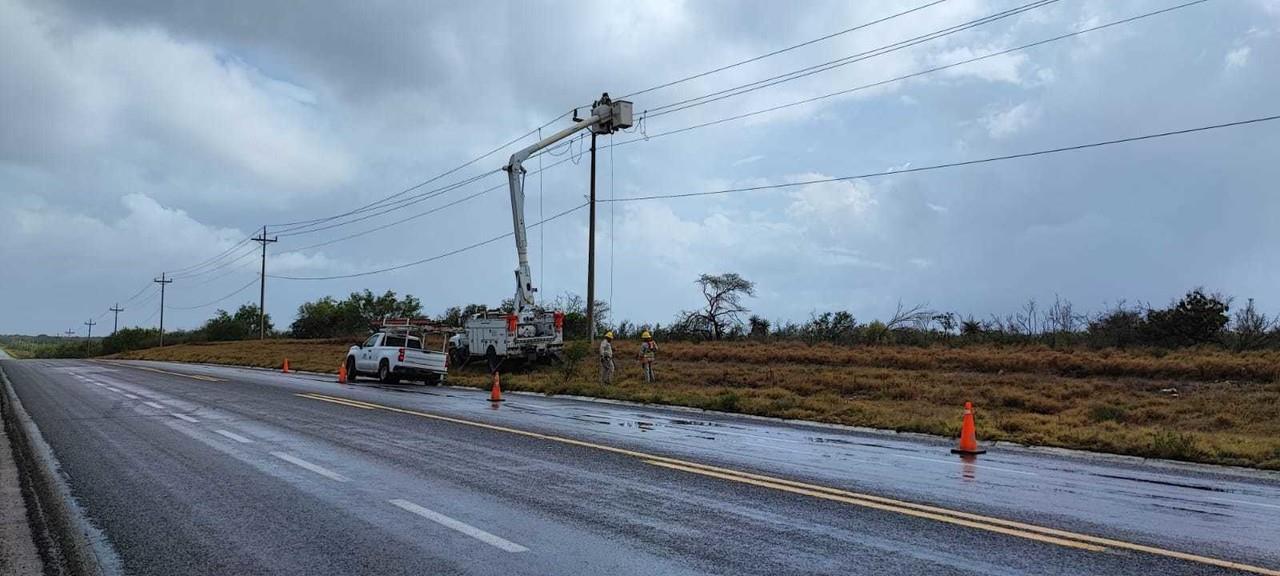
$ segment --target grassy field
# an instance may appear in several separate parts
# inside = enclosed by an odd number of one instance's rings
[[[545,367],[503,375],[504,389],[590,396],[951,436],[958,434],[961,404],[968,399],[977,406],[980,439],[1280,470],[1280,354],[1273,352],[1235,354],[1212,349],[1174,352],[1060,351],[1035,347],[842,347],[796,343],[668,343],[661,348],[657,384],[643,384],[634,354],[637,342],[618,342],[618,376],[613,386],[599,386],[594,353],[575,367]],[[286,356],[295,369],[335,372],[351,341],[274,341],[181,345],[120,355],[129,358],[278,367]],[[477,368],[451,372],[451,383],[487,388],[490,379]]]

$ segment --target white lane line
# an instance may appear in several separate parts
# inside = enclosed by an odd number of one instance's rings
[[[130,393],[125,392],[121,393],[128,399],[137,400],[139,397]]]
[[[215,430],[215,433],[240,443],[252,443],[252,440],[228,431],[219,429],[220,430]]]
[[[196,419],[191,417],[184,414],[175,413],[170,414],[175,417],[188,422],[195,423],[200,422]]]
[[[1276,505],[1242,500],[1223,498],[1209,497],[1208,500],[1231,503],[1256,506],[1276,509],[1280,509],[1280,505]]]
[[[293,456],[283,452],[271,452],[271,455],[291,463],[305,469],[333,480],[341,482],[348,482],[347,478],[337,473],[320,466],[299,458]]]
[[[447,516],[402,499],[394,499],[389,501],[393,505],[451,529],[469,536],[505,551],[513,553],[526,552],[528,548],[505,539]]]
[[[104,386],[107,390],[118,393],[122,393],[123,392],[119,389],[109,386]]]
[[[165,410],[165,407],[157,403],[146,401],[148,402],[143,402],[143,404],[152,408],[159,410]]]

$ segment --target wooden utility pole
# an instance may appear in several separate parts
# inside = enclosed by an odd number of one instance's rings
[[[97,324],[92,318],[84,323],[88,328],[86,339],[86,348],[87,352],[91,352],[92,347],[92,327]]]
[[[162,272],[161,278],[153,280],[155,282],[161,284],[160,314],[159,327],[159,346],[163,347],[164,322],[165,293],[166,285],[173,282],[173,279],[165,279],[165,273]]]
[[[108,310],[112,311],[114,313],[113,328],[112,336],[114,336],[118,329],[118,316],[120,312],[124,311],[124,309],[120,307],[118,303]]]
[[[273,243],[278,241],[278,237],[272,238],[267,238],[267,226],[264,225],[260,236],[253,238],[253,240],[259,242],[262,248],[261,257],[260,292],[260,339],[265,341],[265,284],[266,248],[268,243]]]
[[[590,162],[589,225],[588,272],[587,283],[586,320],[590,341],[593,345],[595,340],[594,321],[595,267],[595,239],[596,217],[596,133],[593,129],[591,135]]]

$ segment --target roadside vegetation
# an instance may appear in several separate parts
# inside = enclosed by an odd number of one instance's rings
[[[797,343],[670,342],[661,344],[657,383],[643,383],[637,359],[638,341],[616,341],[618,372],[614,386],[598,385],[598,365],[585,342],[571,342],[564,365],[539,367],[513,367],[503,376],[503,389],[587,396],[923,433],[955,437],[960,423],[960,407],[967,399],[977,404],[980,439],[1280,470],[1280,382],[1257,366],[1280,364],[1280,351],[1235,354],[1213,349],[1180,351],[1175,354],[1148,351],[1080,350],[1065,352],[1040,347],[1022,348],[982,345],[953,349],[936,347],[888,349]],[[179,345],[120,354],[124,358],[245,365],[277,369],[285,357],[295,369],[333,373],[353,340],[269,340]],[[487,389],[491,381],[480,365],[450,371],[450,383]],[[1068,357],[1070,361],[1045,361],[1040,358]],[[1254,374],[1257,378],[1238,378],[1236,374]],[[1167,361],[1183,368],[1169,370]]]
[[[681,312],[669,323],[610,322],[608,306],[597,303],[595,332],[615,331],[619,378],[613,386],[599,386],[595,351],[589,347],[584,299],[571,294],[559,296],[553,306],[565,311],[566,361],[554,366],[505,367],[504,388],[554,394],[571,394],[951,436],[958,432],[960,407],[965,400],[976,403],[982,439],[1280,470],[1280,327],[1250,299],[1238,304],[1231,298],[1196,288],[1165,306],[1119,304],[1092,314],[1078,313],[1070,302],[1057,298],[1045,307],[1031,300],[1014,313],[982,319],[901,304],[890,318],[863,322],[847,311],[814,312],[806,322],[768,321],[749,312],[756,285],[736,274],[701,275],[694,283],[704,306]],[[258,308],[248,304],[231,313],[220,310],[198,330],[165,334],[166,348],[157,349],[158,332],[133,328],[88,344],[83,341],[5,346],[32,355],[114,354],[119,357],[279,368],[286,357],[295,369],[335,373],[349,346],[361,341],[383,316],[421,316],[423,307],[415,297],[365,291],[340,299],[327,297],[301,305],[289,329],[278,332],[267,320],[268,339],[258,342]],[[658,384],[643,383],[634,356],[642,330],[650,330],[659,342]],[[491,381],[480,366],[450,370],[451,383],[486,388]],[[486,308],[476,304],[448,309],[436,319],[451,327]]]

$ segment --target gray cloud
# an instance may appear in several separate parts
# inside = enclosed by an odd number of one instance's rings
[[[827,3],[800,10],[775,2],[283,4],[0,1],[0,111],[0,252],[11,274],[0,287],[0,301],[24,303],[0,314],[0,331],[58,332],[136,291],[150,276],[217,254],[264,224],[340,212],[425,179],[608,90],[615,96],[908,8],[911,3]],[[731,196],[602,207],[601,280],[620,317],[658,321],[697,303],[691,282],[699,272],[735,270],[762,285],[753,307],[768,317],[804,318],[812,309],[849,308],[862,318],[887,314],[899,299],[982,316],[1057,293],[1089,308],[1117,298],[1161,302],[1199,283],[1279,308],[1277,260],[1276,127],[1257,127],[987,166]],[[1261,2],[1217,2],[972,66],[742,121],[627,146],[602,155],[602,194],[641,195],[854,174],[1049,147],[1274,113],[1280,79],[1269,73],[1280,51],[1280,8]],[[649,122],[654,133],[853,86],[1161,6],[1152,1],[1062,3],[998,25]],[[270,261],[273,271],[303,275],[347,273],[421,258],[509,231],[507,199],[502,189],[408,225]],[[325,283],[271,281],[268,306],[283,326],[303,300],[363,288],[417,293],[434,309],[466,302],[495,302],[511,293],[512,244],[505,240],[467,254],[398,273]],[[639,110],[849,54],[1008,7],[980,0],[956,0],[898,21],[636,99]],[[531,234],[537,277],[545,295],[583,290],[586,215],[579,213]],[[529,178],[529,219],[550,214],[581,202],[587,184],[585,159]],[[199,304],[231,292],[254,278],[252,265],[174,283],[174,305]],[[284,251],[378,225],[384,219],[282,241],[271,249]],[[213,309],[167,314],[174,326],[195,326]],[[151,311],[129,311],[122,320],[140,323]],[[464,174],[500,167],[498,155]],[[421,204],[426,210],[460,194]]]

